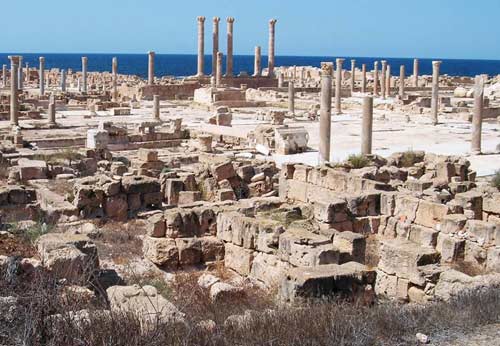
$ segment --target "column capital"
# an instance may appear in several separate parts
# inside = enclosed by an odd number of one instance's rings
[[[228,17],[227,19],[227,23],[230,23],[231,24],[235,22],[235,18],[231,17]]]
[[[375,68],[377,68],[379,64],[378,60],[377,62],[376,60],[374,63]]]
[[[205,22],[206,18],[203,16],[198,16],[197,19],[198,23],[204,24],[203,23]]]
[[[213,17],[213,22],[214,24],[218,24],[220,21],[220,17]]]
[[[332,76],[333,74],[333,63],[331,62],[321,62],[321,76],[327,75],[328,76]]]
[[[381,63],[383,66],[386,65],[387,65],[387,61],[386,60],[382,60]]]
[[[9,60],[10,58],[11,64],[19,65],[21,58],[22,57],[18,56],[12,55],[14,56],[8,56]]]
[[[274,26],[277,22],[277,19],[270,19],[269,24],[274,27]]]
[[[150,56],[154,56],[155,54],[155,52],[153,51],[148,51],[148,55]]]
[[[346,60],[343,58],[337,58],[336,61],[337,66],[338,66],[340,65],[341,67],[344,62]]]
[[[351,59],[351,64],[354,64],[356,61],[356,59]]]
[[[432,61],[432,65],[435,66],[440,66],[442,62],[443,61]]]

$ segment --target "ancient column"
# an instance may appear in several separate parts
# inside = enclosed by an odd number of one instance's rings
[[[219,87],[222,85],[222,74],[223,58],[223,54],[222,52],[218,52],[217,55],[217,67],[216,82],[216,86]]]
[[[56,107],[55,98],[51,97],[51,100],[48,107],[48,125],[51,126],[55,126],[56,124]]]
[[[23,66],[22,68],[23,62],[23,57],[21,56],[19,56],[18,71],[18,90],[23,90]]]
[[[373,95],[376,96],[378,95],[378,85],[379,81],[378,74],[378,61],[375,61],[374,64],[374,80],[373,91]]]
[[[341,108],[341,98],[342,76],[342,69],[343,63],[345,59],[340,58],[336,58],[336,71],[335,92],[335,100],[336,114],[340,114],[342,113]]]
[[[471,152],[476,155],[481,153],[481,143],[482,127],[482,123],[484,100],[484,80],[482,76],[476,76],[475,80],[474,93],[474,105],[472,121],[472,131],[471,148]]]
[[[212,57],[212,76],[216,76],[217,64],[217,53],[219,50],[219,26],[220,18],[218,17],[214,17],[213,20],[213,33],[212,38],[213,42]]]
[[[403,100],[405,95],[405,65],[401,65],[400,68],[399,93],[400,99]]]
[[[2,77],[3,87],[6,87],[7,85],[7,65],[5,64],[3,64],[2,69]]]
[[[284,75],[281,71],[277,73],[278,81],[278,88],[283,88],[284,82]]]
[[[365,96],[363,99],[363,114],[362,121],[361,144],[361,155],[368,155],[372,154],[372,135],[373,113],[373,97],[369,96]]]
[[[259,77],[257,76],[261,76],[261,47],[256,45],[255,50],[254,71],[254,76]]]
[[[158,95],[154,95],[153,98],[153,111],[154,119],[156,120],[160,120],[160,96]]]
[[[198,24],[198,53],[197,72],[197,76],[199,77],[204,76],[204,27],[205,17],[201,16],[197,18]],[[216,72],[219,73],[219,71]]]
[[[413,81],[414,87],[418,87],[419,68],[419,61],[418,59],[414,59],[413,68]]]
[[[389,65],[387,65],[386,80],[386,94],[389,98],[391,95],[391,77],[392,79],[391,72],[391,66]]]
[[[366,64],[362,64],[362,80],[361,91],[362,93],[366,93]]]
[[[82,93],[87,93],[88,89],[87,86],[87,65],[88,61],[87,57],[82,57]]]
[[[381,69],[381,80],[380,82],[381,86],[381,90],[382,98],[385,99],[386,99],[387,95],[386,82],[387,64],[387,61],[383,60],[381,62],[382,66]]]
[[[288,111],[290,115],[294,115],[295,107],[295,99],[294,101],[295,95],[295,90],[293,81],[289,81],[288,86]]]
[[[10,124],[13,126],[19,126],[18,117],[19,110],[18,91],[18,72],[20,56],[9,56],[11,63],[11,73],[10,96],[11,94],[10,101]]]
[[[66,92],[66,71],[67,70],[63,69],[61,71],[61,85],[60,83],[61,90],[62,92]]]
[[[354,92],[355,86],[355,67],[356,61],[355,59],[351,59],[351,83],[350,87],[351,89],[351,93]]]
[[[275,58],[275,26],[277,22],[277,20],[272,18],[269,22],[269,45],[268,50],[269,48],[268,55],[268,74],[269,78],[274,76]]]
[[[25,66],[25,80],[28,84],[30,81],[30,72],[29,63],[26,63]]]
[[[44,96],[45,92],[45,59],[44,57],[40,57],[39,60],[39,83],[40,95],[43,96]]]
[[[112,62],[112,98],[113,102],[117,102],[118,98],[117,84],[118,74],[118,61],[117,57],[113,57]]]
[[[153,51],[149,51],[148,54],[148,85],[154,85],[155,69],[155,52]]]
[[[227,19],[227,46],[226,67],[226,76],[228,77],[232,77],[233,75],[233,26],[235,18],[229,17]]]
[[[437,125],[438,121],[439,96],[439,72],[441,61],[434,61],[432,62],[433,68],[432,83],[432,87],[431,110],[431,116],[433,125]]]
[[[332,76],[333,72],[332,65],[327,63],[322,63],[321,70],[321,93],[320,100],[321,98],[320,108],[320,132],[319,155],[320,163],[324,163],[330,160],[331,117],[332,82]]]

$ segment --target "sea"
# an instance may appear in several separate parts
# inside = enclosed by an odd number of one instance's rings
[[[81,71],[81,56],[88,56],[88,70],[102,72],[111,70],[112,57],[117,57],[119,73],[124,74],[137,75],[146,79],[148,66],[148,54],[74,54],[40,53],[32,54],[0,53],[0,65],[10,65],[8,55],[23,55],[23,63],[28,63],[30,67],[38,66],[38,58],[43,55],[46,60],[46,69],[54,68],[69,69],[76,71]],[[475,60],[453,59],[420,59],[419,70],[420,75],[432,74],[432,60],[442,60],[440,73],[452,76],[473,76],[481,74],[495,75],[500,74],[500,60]],[[196,74],[197,64],[197,56],[185,54],[156,54],[155,63],[155,73],[156,77],[171,76],[180,78]],[[399,75],[399,65],[405,65],[407,77],[413,73],[413,58],[356,57],[345,57],[344,69],[350,69],[351,59],[355,59],[358,67],[366,63],[370,71],[375,61],[387,60],[392,69],[392,75]],[[336,57],[326,56],[276,56],[275,66],[307,66],[320,67],[321,62],[335,61]],[[234,73],[247,72],[252,74],[254,66],[254,55],[234,55]],[[212,55],[205,55],[205,74],[211,74]],[[267,57],[262,56],[262,68],[267,67]]]

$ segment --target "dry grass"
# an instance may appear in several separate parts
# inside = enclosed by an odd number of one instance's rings
[[[101,236],[95,240],[100,257],[104,259],[111,258],[115,263],[124,265],[128,263],[131,258],[136,257],[142,257],[142,241],[139,236],[145,234],[145,227],[134,220],[125,223],[115,222],[109,222],[103,225],[101,229]]]

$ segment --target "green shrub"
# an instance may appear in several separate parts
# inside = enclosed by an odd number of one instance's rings
[[[352,168],[357,169],[366,167],[370,162],[370,161],[366,156],[359,154],[360,155],[353,154],[348,157],[347,161],[350,165]]]
[[[401,159],[401,166],[404,167],[410,167],[414,165],[417,161],[417,155],[413,150],[409,149],[410,150],[405,151],[402,156]]]
[[[491,179],[491,184],[494,188],[495,187],[500,190],[500,170],[497,170],[493,176],[492,181]]]

